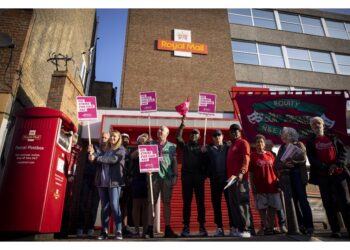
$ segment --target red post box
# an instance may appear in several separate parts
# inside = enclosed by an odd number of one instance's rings
[[[69,165],[72,140],[72,135],[77,131],[76,127],[70,119],[63,113],[53,109],[41,107],[34,107],[21,110],[16,115],[15,130],[8,159],[5,168],[3,182],[0,191],[0,231],[7,232],[28,232],[51,233],[60,231],[66,189],[68,166]]]

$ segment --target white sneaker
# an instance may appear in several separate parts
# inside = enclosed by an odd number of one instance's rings
[[[244,232],[240,232],[239,235],[241,238],[250,238],[251,237],[251,233],[248,231],[242,231]]]
[[[216,233],[215,232],[214,237],[223,237],[224,236],[224,232],[222,228],[217,228]]]
[[[240,237],[240,234],[237,228],[231,227],[230,230],[230,237]]]

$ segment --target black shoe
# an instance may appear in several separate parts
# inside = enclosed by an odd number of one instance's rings
[[[133,233],[130,231],[125,227],[122,231],[122,235],[127,238],[130,237],[132,237]]]
[[[342,236],[340,232],[332,232],[330,237],[335,238],[341,238],[341,236]]]
[[[190,235],[190,231],[189,226],[185,225],[183,228],[183,229],[181,233],[181,237],[189,237]]]
[[[101,235],[96,238],[99,240],[107,240],[108,238],[108,234],[106,232],[103,232],[100,234]]]
[[[179,236],[175,233],[174,233],[170,226],[166,226],[165,229],[164,239],[165,238],[176,238]]]
[[[147,231],[145,235],[148,235],[144,237],[149,238],[154,238],[153,226],[148,226],[148,227]]]

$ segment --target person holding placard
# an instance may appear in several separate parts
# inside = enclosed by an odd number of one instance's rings
[[[308,180],[306,168],[306,148],[302,142],[298,141],[299,135],[295,129],[290,127],[283,127],[281,135],[282,144],[278,152],[276,160],[276,168],[280,182],[280,186],[283,192],[286,206],[286,210],[288,230],[288,234],[296,234],[301,232],[311,237],[314,229],[311,209],[307,199],[306,188],[307,182]]]
[[[174,238],[179,236],[174,233],[170,225],[171,211],[171,201],[173,188],[176,183],[177,179],[177,170],[176,149],[176,145],[168,141],[167,138],[169,134],[169,129],[165,126],[161,126],[157,132],[158,141],[152,141],[151,144],[158,145],[158,151],[160,163],[160,171],[152,175],[152,184],[154,201],[157,201],[160,193],[161,193],[163,204],[163,209],[165,229],[164,238]],[[153,230],[154,218],[152,212],[156,210],[154,206],[154,210],[152,210],[152,203],[153,202],[149,201],[149,221],[148,234],[152,239],[153,235]],[[151,199],[151,195],[149,193],[148,197]],[[150,191],[150,188],[147,189]]]
[[[95,163],[88,161],[85,166],[84,171],[81,187],[79,203],[79,213],[77,229],[77,237],[82,237],[83,235],[85,225],[87,228],[87,233],[88,237],[93,237],[94,233],[94,227],[98,206],[100,201],[98,191],[95,185],[95,179],[97,167]],[[93,145],[94,151],[98,154],[103,154],[108,149],[109,143],[110,134],[107,132],[102,132],[99,145]],[[88,217],[86,217],[86,213],[88,213]]]
[[[132,209],[132,214],[135,230],[134,236],[139,237],[140,235],[139,227],[140,223],[140,214],[143,228],[142,233],[142,237],[145,238],[147,230],[148,222],[148,203],[147,180],[147,173],[141,173],[139,165],[139,150],[136,148],[130,155],[130,166],[131,188],[131,194],[133,206]],[[139,135],[137,139],[137,145],[144,145],[148,141],[149,137],[147,133],[142,133],[144,134]]]
[[[340,225],[337,215],[338,205],[346,228],[348,233],[348,237],[350,237],[350,203],[349,184],[350,174],[347,165],[347,157],[348,153],[345,148],[343,142],[334,134],[325,133],[324,128],[325,124],[323,119],[320,117],[313,117],[310,121],[310,125],[313,132],[314,133],[307,143],[307,154],[311,165],[310,170],[310,178],[309,182],[319,186],[322,202],[325,209],[328,221],[332,232],[331,237],[337,238],[341,238]]]
[[[184,225],[181,236],[186,237],[190,236],[190,227],[191,205],[194,192],[195,195],[198,215],[197,220],[199,223],[199,232],[198,236],[205,237],[203,236],[208,236],[207,230],[205,228],[205,216],[204,193],[204,183],[206,176],[206,171],[203,154],[201,151],[201,145],[199,144],[200,132],[198,129],[191,129],[189,142],[185,143],[182,135],[185,127],[184,120],[186,116],[183,116],[181,124],[177,131],[176,136],[177,144],[183,151],[183,157],[181,175],[183,206],[183,225]]]
[[[108,239],[109,211],[112,210],[114,220],[116,228],[115,240],[122,240],[122,219],[119,200],[121,192],[121,188],[125,185],[123,176],[125,160],[125,149],[122,145],[122,139],[119,131],[112,131],[110,139],[110,147],[104,154],[100,153],[94,152],[93,147],[89,147],[89,152],[94,153],[89,155],[89,160],[99,163],[96,174],[95,184],[98,188],[99,194],[101,201],[101,220],[102,224],[101,235],[97,238],[100,240],[104,240]]]

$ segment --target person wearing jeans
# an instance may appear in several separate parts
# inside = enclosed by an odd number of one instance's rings
[[[120,198],[121,188],[125,185],[123,176],[125,160],[125,148],[120,144],[122,143],[121,136],[119,131],[112,131],[110,139],[110,148],[103,154],[95,154],[92,145],[89,146],[89,161],[95,161],[99,164],[96,172],[95,183],[98,188],[102,207],[101,214],[102,228],[101,235],[97,238],[100,240],[104,240],[108,239],[109,210],[111,209],[113,214],[114,220],[116,227],[116,233],[115,240],[122,240],[122,219],[119,200]]]

